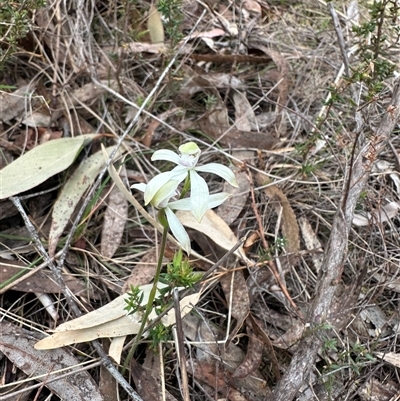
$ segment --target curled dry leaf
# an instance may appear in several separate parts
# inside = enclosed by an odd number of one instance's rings
[[[279,187],[272,185],[263,189],[265,193],[274,203],[278,215],[280,211],[282,207],[282,233],[287,241],[286,250],[290,253],[298,252],[300,248],[300,243],[299,228],[296,217],[286,196]],[[260,186],[265,185],[265,176],[261,174],[257,174],[256,177],[257,184]]]
[[[245,378],[257,370],[261,362],[262,358],[262,353],[264,345],[260,337],[255,334],[249,324],[246,327],[249,341],[248,342],[247,350],[245,358],[238,368],[234,371],[232,378]]]
[[[76,401],[103,401],[103,397],[91,376],[85,371],[78,372],[67,377],[55,380],[60,373],[51,373],[60,370],[71,369],[75,366],[80,366],[80,361],[65,349],[61,349],[43,352],[35,349],[33,345],[37,342],[38,336],[16,325],[1,320],[0,325],[1,334],[0,339],[0,351],[5,354],[10,361],[29,376],[33,376],[44,383],[45,386],[63,400]]]
[[[108,197],[107,207],[105,212],[102,230],[100,251],[102,255],[108,258],[112,258],[119,246],[121,241],[128,215],[128,202],[125,196],[120,191],[115,185],[111,191]]]

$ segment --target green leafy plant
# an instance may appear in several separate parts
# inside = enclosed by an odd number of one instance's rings
[[[2,44],[0,48],[0,69],[7,61],[17,49],[18,41],[26,37],[31,27],[30,16],[32,11],[43,7],[47,4],[45,0],[23,0],[7,1],[0,1],[0,36]]]
[[[160,0],[157,6],[159,11],[165,19],[165,30],[170,39],[171,47],[174,47],[183,37],[181,30],[181,26],[183,21],[182,4],[182,0]]]

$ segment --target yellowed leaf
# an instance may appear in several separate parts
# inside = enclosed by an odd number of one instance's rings
[[[164,31],[163,24],[161,18],[161,16],[157,9],[153,4],[150,9],[150,11],[147,24],[152,44],[163,44],[164,42]]]

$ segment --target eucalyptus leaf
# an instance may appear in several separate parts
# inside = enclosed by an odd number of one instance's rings
[[[20,157],[8,165],[0,171],[0,200],[14,196],[31,189],[46,181],[47,179],[68,168],[74,161],[84,144],[85,140],[92,139],[94,135],[82,136],[84,135],[71,138],[62,138],[49,141],[37,146]]]

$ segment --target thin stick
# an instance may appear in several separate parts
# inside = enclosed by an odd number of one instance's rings
[[[179,293],[177,287],[174,290],[174,307],[175,311],[176,331],[176,340],[178,352],[179,365],[181,374],[182,386],[181,390],[184,401],[190,401],[190,396],[189,392],[188,379],[186,365],[186,359],[184,347],[183,343],[184,339],[183,329],[182,324],[182,320],[180,308]]]
[[[350,77],[350,73],[349,62],[345,43],[339,19],[333,4],[334,3],[330,2],[328,4],[329,10],[331,14],[333,20],[334,26],[338,40],[339,45],[342,55],[345,71],[347,77]]]

